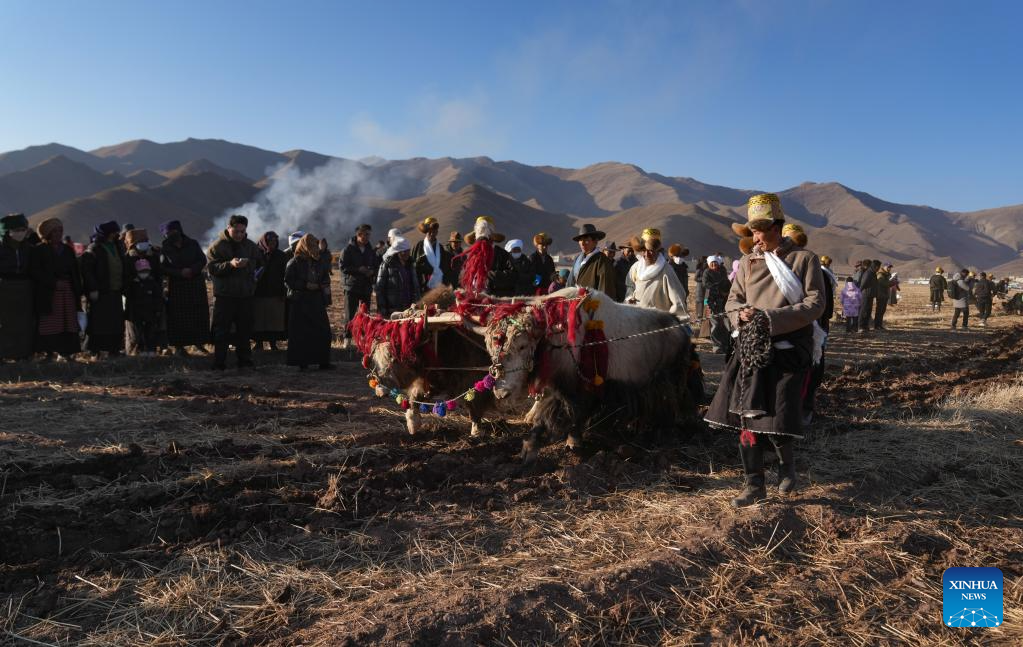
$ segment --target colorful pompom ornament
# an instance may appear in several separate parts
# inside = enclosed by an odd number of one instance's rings
[[[379,383],[377,379],[373,378],[371,378],[368,383],[368,384],[371,389],[375,389]]]
[[[409,401],[407,399],[403,399],[400,403],[402,411],[403,410],[409,410],[411,406]]]
[[[468,401],[472,401],[475,397],[475,391],[471,390],[465,394],[465,399],[468,403]]]
[[[390,396],[393,397],[397,397],[400,393],[398,389],[394,388],[393,387],[390,391]]]
[[[593,379],[593,384],[596,386],[600,386],[604,383],[604,379],[603,377],[599,375],[595,375]]]
[[[445,404],[448,411],[451,411],[457,409],[458,404],[457,400],[453,399],[452,400],[448,400]]]
[[[439,417],[443,417],[446,415],[447,411],[446,403],[442,401],[438,401],[433,408],[433,413]]]
[[[374,390],[376,396],[383,399],[387,394],[387,390],[382,386],[378,384]]]
[[[487,391],[495,387],[496,379],[492,375],[488,374],[483,380],[484,386]]]
[[[419,411],[422,413],[429,413],[430,411],[430,405],[426,404],[420,404],[419,407]]]

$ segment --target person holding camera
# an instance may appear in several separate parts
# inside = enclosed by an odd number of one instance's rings
[[[207,269],[212,279],[215,299],[212,318],[212,335],[215,348],[214,370],[225,370],[228,344],[235,343],[239,369],[252,366],[250,341],[252,336],[254,312],[254,296],[256,288],[256,272],[264,263],[263,253],[258,246],[247,237],[247,217],[240,215],[232,215],[229,220],[228,226],[207,252],[208,263]]]

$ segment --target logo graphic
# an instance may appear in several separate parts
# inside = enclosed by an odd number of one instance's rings
[[[943,622],[946,626],[974,628],[1000,626],[1003,620],[1003,577],[999,568],[987,567],[952,567],[945,570],[943,577]]]

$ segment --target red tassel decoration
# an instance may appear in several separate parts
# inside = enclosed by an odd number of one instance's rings
[[[470,294],[486,291],[488,275],[493,265],[495,252],[493,244],[489,239],[483,238],[475,241],[470,248],[454,258],[466,257],[460,279],[460,285]]]

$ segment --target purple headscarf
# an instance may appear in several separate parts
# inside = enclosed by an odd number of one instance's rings
[[[183,230],[180,221],[176,220],[171,220],[160,225],[159,228],[160,232],[166,237],[170,231],[177,231],[183,235]]]

